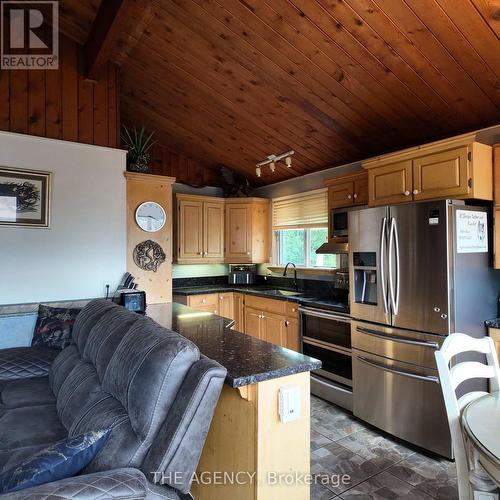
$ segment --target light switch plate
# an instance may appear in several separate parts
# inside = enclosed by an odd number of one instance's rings
[[[278,409],[281,422],[284,423],[290,422],[296,420],[300,417],[301,403],[300,389],[296,386],[284,386],[279,389],[278,404]]]

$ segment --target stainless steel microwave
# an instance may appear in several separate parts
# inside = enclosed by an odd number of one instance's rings
[[[348,237],[348,214],[350,210],[349,208],[341,208],[339,209],[332,209],[330,221],[331,221],[330,236],[332,238],[341,238]]]

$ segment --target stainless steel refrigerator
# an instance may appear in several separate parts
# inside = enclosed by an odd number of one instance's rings
[[[489,216],[487,208],[467,206],[461,201],[444,200],[356,210],[349,213],[350,306],[352,315],[353,379],[353,410],[355,415],[389,433],[443,456],[452,457],[451,442],[434,356],[447,334],[460,331],[478,337],[485,336],[484,320],[496,316],[500,277],[492,268],[489,236]]]

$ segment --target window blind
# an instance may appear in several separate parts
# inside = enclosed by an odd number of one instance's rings
[[[272,224],[274,230],[295,228],[314,227],[322,227],[327,226],[328,220],[328,213],[327,190],[326,188],[316,190],[303,193],[272,199]]]

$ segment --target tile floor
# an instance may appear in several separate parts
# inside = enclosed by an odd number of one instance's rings
[[[387,436],[358,420],[351,413],[313,396],[311,402],[311,473],[320,475],[323,484],[318,483],[311,486],[311,500],[344,499],[373,500],[387,500],[398,499],[417,500],[437,499],[441,500],[458,499],[456,480],[456,471],[454,463],[434,456],[427,456],[403,443]],[[336,479],[344,474],[351,476],[347,485]],[[333,481],[325,478],[334,475]]]

